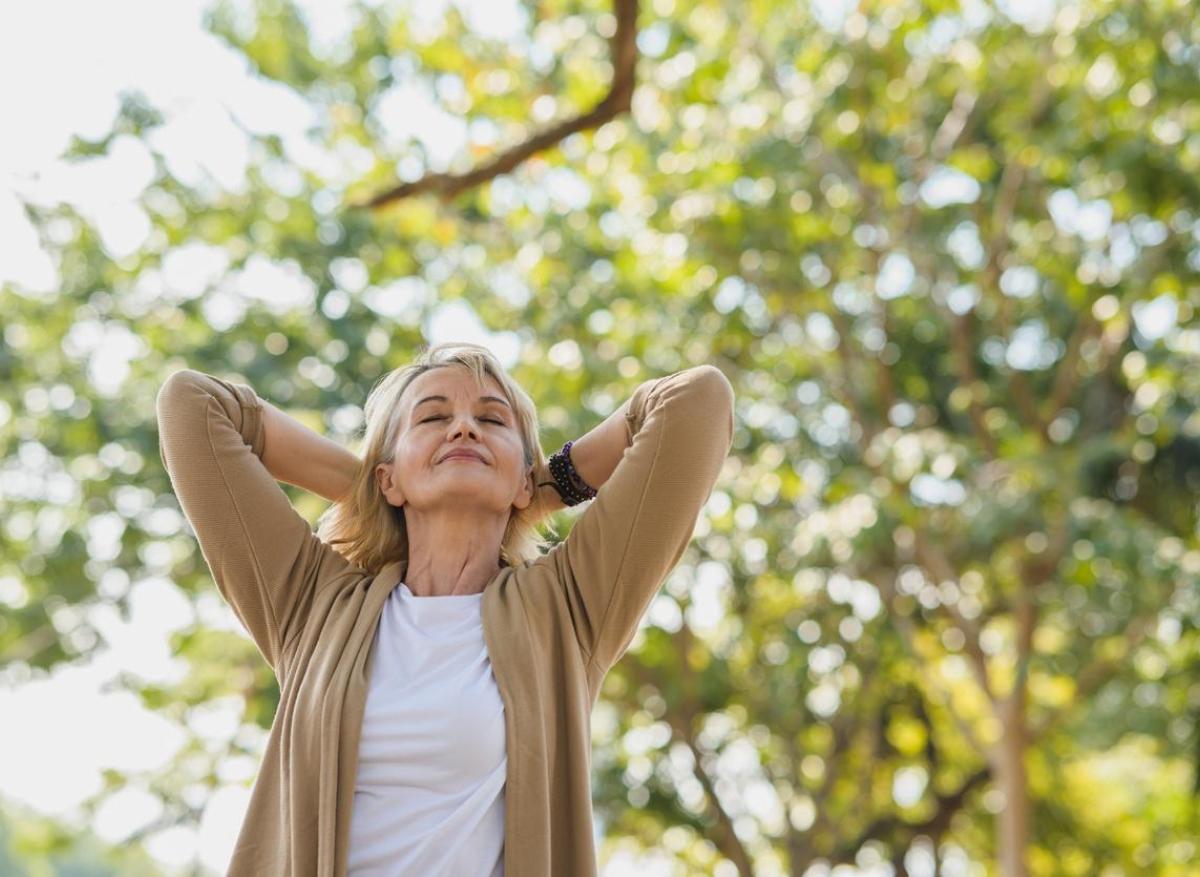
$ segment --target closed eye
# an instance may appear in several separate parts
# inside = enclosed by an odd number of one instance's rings
[[[445,419],[443,416],[435,416],[423,419],[420,423],[425,423],[431,421]],[[506,425],[503,421],[493,418],[483,418],[484,421],[495,423],[501,425]]]

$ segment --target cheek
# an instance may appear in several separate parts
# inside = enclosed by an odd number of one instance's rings
[[[399,441],[395,457],[398,466],[409,468],[420,465],[421,461],[429,461],[437,449],[440,443],[432,434],[432,430],[412,430],[402,435]]]
[[[431,451],[422,456],[420,448],[411,443],[406,445],[403,451],[396,456],[394,463],[396,475],[402,483],[410,483],[415,479],[420,479],[425,472],[433,465],[430,459]]]
[[[524,447],[519,436],[513,436],[505,445],[505,452],[506,460],[511,467],[523,471],[525,467],[524,455]]]

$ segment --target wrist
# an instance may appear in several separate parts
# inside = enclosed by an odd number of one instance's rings
[[[291,416],[264,400],[263,415],[266,437],[262,461],[266,469],[275,479],[301,488],[330,501],[337,501],[347,494],[357,473],[360,462],[356,455],[333,440],[316,432]]]
[[[550,457],[549,467],[557,489],[566,505],[576,505],[596,497],[596,490],[575,470],[570,453],[575,442],[568,441]]]
[[[626,413],[629,405],[625,402],[594,428],[573,442],[569,453],[571,462],[576,473],[590,488],[598,490],[614,472],[628,446],[628,435],[626,427]]]
[[[569,507],[560,494],[559,489],[547,462],[537,462],[533,474],[535,494],[541,503],[543,514],[550,514]]]

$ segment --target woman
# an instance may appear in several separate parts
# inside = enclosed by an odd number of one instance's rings
[[[425,350],[415,363],[385,375],[368,397],[362,459],[300,425],[245,386],[186,368],[169,376],[156,398],[162,460],[218,587],[276,674],[282,695],[228,874],[246,875],[543,877],[596,874],[590,790],[590,713],[604,677],[630,644],[644,612],[685,549],[733,441],[733,391],[721,371],[705,364],[645,382],[598,427],[544,459],[534,404],[484,347],[448,343]],[[277,479],[337,500],[315,533],[290,504]],[[541,553],[535,530],[544,514],[591,499],[565,539]]]

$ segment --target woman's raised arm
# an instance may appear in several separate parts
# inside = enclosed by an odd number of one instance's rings
[[[262,461],[268,472],[277,480],[288,483],[320,496],[331,502],[336,502],[350,490],[361,461],[355,454],[335,441],[319,434],[263,399],[263,418],[266,440]]]
[[[281,664],[293,638],[303,626],[319,582],[332,580],[351,565],[321,541],[293,507],[262,461],[267,447],[277,436],[264,428],[265,403],[252,388],[188,368],[172,373],[161,386],[156,401],[160,455],[180,505],[191,526],[215,584],[278,677],[286,670]]]
[[[615,470],[629,444],[627,420],[630,399],[626,401],[594,428],[573,442],[569,451],[570,460],[576,471],[586,484],[596,490],[605,483]],[[535,473],[535,483],[538,487],[539,497],[544,494],[543,510],[549,513],[556,512],[568,507],[552,484],[554,479],[548,465],[542,465]]]
[[[713,365],[700,365],[640,384],[622,409],[620,417],[597,429],[614,430],[620,424],[627,441],[615,465],[602,449],[596,459],[571,456],[585,481],[584,465],[604,482],[596,494],[563,541],[532,564],[552,566],[570,604],[576,636],[594,682],[601,679],[626,650],[647,607],[691,540],[697,519],[716,482],[732,444],[734,425],[734,392],[728,379]],[[608,441],[598,438],[595,445],[605,449],[614,438],[606,433]]]

